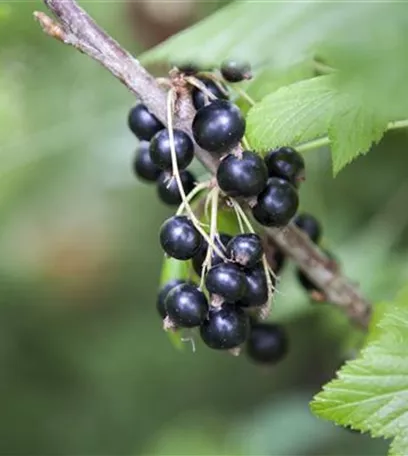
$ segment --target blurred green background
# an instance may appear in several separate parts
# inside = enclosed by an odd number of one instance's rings
[[[351,455],[386,454],[386,444],[317,420],[309,413],[308,402],[348,356],[358,335],[335,309],[311,304],[293,279],[290,265],[285,272],[271,318],[286,323],[292,348],[286,360],[271,370],[254,366],[243,356],[237,358],[208,350],[200,344],[194,354],[187,343],[183,351],[174,350],[163,330],[154,306],[162,258],[158,242],[158,228],[171,211],[158,202],[154,188],[136,181],[131,172],[132,154],[137,144],[126,125],[127,112],[136,100],[106,72],[86,57],[45,37],[31,17],[34,9],[44,9],[40,1],[0,3],[0,389],[0,454],[33,454],[272,455]],[[307,180],[301,192],[301,207],[316,214],[325,226],[325,245],[334,250],[344,270],[374,302],[390,299],[407,279],[408,213],[406,209],[407,194],[408,138],[404,131],[391,133],[367,156],[359,159],[333,180],[327,149],[307,154]],[[158,24],[153,13],[143,16],[137,4],[92,1],[83,4],[107,30],[135,54],[223,3],[184,3],[189,9],[180,23]]]

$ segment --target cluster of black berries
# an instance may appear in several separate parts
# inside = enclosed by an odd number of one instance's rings
[[[130,128],[140,141],[133,164],[136,175],[143,180],[157,183],[157,190],[160,200],[167,204],[176,206],[180,204],[182,200],[176,180],[172,172],[172,165],[169,130],[142,104],[137,104],[130,112],[128,118],[128,124]],[[185,169],[191,162],[194,157],[194,145],[190,137],[184,131],[177,129],[173,130],[175,148],[177,156],[177,161],[180,172],[179,173],[184,191],[187,195],[194,188],[195,184],[195,177],[191,172]]]
[[[194,158],[194,143],[221,160],[216,175],[218,186],[225,198],[246,198],[251,205],[254,218],[262,225],[280,227],[287,225],[295,215],[299,205],[298,188],[305,175],[303,156],[290,147],[282,147],[268,152],[265,158],[253,151],[241,149],[240,145],[245,133],[245,119],[237,105],[230,101],[226,83],[235,83],[251,77],[250,66],[229,61],[221,64],[222,79],[212,73],[201,73],[193,66],[179,67],[179,71],[194,82],[191,94],[196,113],[192,123],[193,140],[185,131],[173,129],[174,157],[170,149],[171,132],[143,105],[139,104],[129,113],[129,127],[141,141],[134,164],[135,173],[144,180],[157,182],[159,196],[166,204],[179,205],[182,201],[174,171],[176,159],[185,195],[194,188],[195,178],[186,168]],[[234,237],[217,233],[212,247],[211,266],[207,271],[207,252],[210,247],[191,219],[183,215],[176,215],[165,221],[160,231],[160,243],[166,254],[173,258],[191,262],[191,266],[199,277],[203,275],[206,290],[202,290],[191,281],[173,280],[166,284],[159,293],[157,309],[169,328],[198,328],[205,344],[213,349],[232,350],[246,343],[248,355],[257,362],[274,363],[280,360],[287,351],[287,339],[282,326],[259,322],[256,317],[260,308],[267,304],[284,260],[282,253],[275,247],[275,256],[268,259],[273,275],[265,269],[262,260],[265,251],[257,234],[241,234]],[[299,215],[295,221],[316,243],[320,235],[320,227],[311,216]],[[305,287],[307,278],[300,273],[299,278]]]
[[[223,350],[234,349],[246,342],[247,352],[252,359],[260,362],[271,363],[279,361],[286,352],[287,342],[285,333],[279,325],[260,323],[250,314],[267,303],[269,297],[267,276],[262,263],[263,248],[258,234],[238,234],[233,237],[220,233],[214,242],[225,257],[225,261],[213,250],[211,257],[211,267],[205,275],[205,286],[210,298],[192,282],[177,280],[170,281],[160,291],[157,303],[157,308],[162,318],[176,328],[188,328],[199,327],[200,335],[204,343],[212,349]],[[190,260],[193,268],[197,275],[201,277],[203,265],[207,256],[208,246],[205,241],[189,219],[184,216],[174,216],[164,223],[160,232],[160,242],[167,255],[182,260]],[[277,261],[275,266],[280,268],[281,262]],[[274,281],[272,274],[269,280]],[[274,275],[280,271],[276,269]]]

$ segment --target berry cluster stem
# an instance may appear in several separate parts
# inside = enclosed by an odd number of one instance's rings
[[[43,0],[48,9],[55,15],[56,21],[42,12],[35,12],[34,16],[47,35],[73,47],[97,61],[139,98],[160,121],[167,125],[166,104],[166,91],[138,61],[95,23],[91,17],[73,0]],[[299,268],[322,290],[329,301],[344,311],[352,321],[362,327],[367,328],[372,307],[355,285],[339,272],[331,270],[328,266],[328,258],[293,224],[289,224],[285,231],[273,228],[261,228],[263,235],[270,237],[277,246],[296,263]],[[177,127],[191,135],[192,120],[195,114],[190,95],[187,91],[179,94],[177,109]],[[197,146],[195,150],[195,155],[211,173],[215,174],[220,160]],[[299,149],[303,151],[329,144],[328,138],[321,138],[313,142],[305,143]],[[408,119],[389,124],[387,129],[408,128]],[[209,239],[206,232],[204,238]],[[199,226],[199,232],[203,231]]]
[[[216,252],[221,258],[225,258],[225,256],[216,245],[201,226],[201,222],[198,220],[193,211],[185,194],[178,167],[177,158],[175,147],[173,126],[173,122],[174,100],[175,92],[172,88],[168,93],[167,98],[167,123],[168,127],[172,164],[173,174],[176,180],[180,195],[182,199],[182,204],[192,222],[197,230],[207,242],[210,248],[216,251]]]

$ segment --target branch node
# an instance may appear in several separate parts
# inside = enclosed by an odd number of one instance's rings
[[[59,23],[58,23],[44,13],[43,12],[35,11],[33,15],[36,21],[38,21],[44,33],[45,33],[49,36],[62,42],[67,42],[67,35]]]

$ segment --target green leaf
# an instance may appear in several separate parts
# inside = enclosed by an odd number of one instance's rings
[[[355,93],[344,92],[337,83],[337,79],[333,76],[322,76],[289,85],[281,88],[263,99],[250,110],[247,120],[247,134],[252,147],[262,150],[284,145],[295,145],[328,135],[331,147],[333,159],[333,170],[335,174],[354,158],[358,155],[367,152],[372,144],[380,140],[387,126],[386,120],[381,116],[375,114],[368,103]]]
[[[311,405],[312,411],[319,417],[333,421],[338,424],[369,433],[374,437],[394,438],[391,448],[391,454],[404,455],[408,453],[408,288],[399,295],[396,302],[384,314],[376,327],[371,330],[369,343],[357,359],[347,363],[338,373],[338,378],[328,383],[314,399]]]

